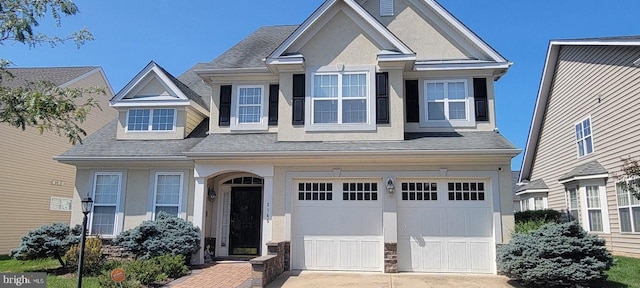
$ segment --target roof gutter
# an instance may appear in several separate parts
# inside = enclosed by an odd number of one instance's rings
[[[465,156],[475,155],[480,156],[509,156],[514,157],[523,151],[520,149],[478,149],[469,151],[457,150],[393,150],[371,151],[288,151],[266,152],[259,151],[257,152],[185,152],[184,154],[190,159],[227,158],[239,159],[240,158],[269,158],[273,157],[286,158],[299,158],[304,156],[328,157],[334,156],[344,158],[356,158],[370,156],[375,156],[379,157],[383,156],[394,157],[402,156],[407,157],[419,157],[439,155],[439,156],[446,155],[452,156],[456,155]]]
[[[144,157],[137,156],[133,156],[129,157],[125,156],[54,156],[53,160],[63,163],[68,164],[82,162],[96,162],[100,161],[105,162],[134,162],[147,161],[151,162],[172,161],[191,161],[185,156],[142,156]]]

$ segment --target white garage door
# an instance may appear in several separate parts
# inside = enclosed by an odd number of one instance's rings
[[[292,241],[292,269],[323,270],[382,271],[383,261],[382,213],[382,192],[377,191],[380,187],[379,180],[357,181],[319,181],[315,180],[295,182],[293,186]]]
[[[399,180],[401,190],[398,194],[398,251],[399,271],[444,272],[493,273],[495,269],[495,247],[493,235],[493,219],[491,209],[491,192],[484,181],[423,181]]]

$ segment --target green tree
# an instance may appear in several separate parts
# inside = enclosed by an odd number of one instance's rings
[[[32,260],[53,257],[59,261],[62,267],[66,267],[66,263],[63,261],[62,257],[69,249],[73,245],[78,243],[80,239],[81,229],[80,225],[76,225],[72,230],[66,223],[53,223],[28,232],[28,234],[22,237],[21,242],[19,247],[11,251],[11,256],[19,260]]]
[[[86,133],[79,125],[85,120],[91,108],[99,107],[96,101],[91,98],[81,101],[83,94],[88,93],[104,93],[104,89],[94,88],[84,89],[61,88],[49,81],[42,81],[22,84],[18,87],[5,85],[14,76],[6,69],[13,64],[7,59],[0,59],[0,121],[23,130],[27,127],[36,127],[40,132],[49,131],[68,138],[71,143],[81,142]],[[0,45],[4,45],[8,42],[24,44],[30,48],[40,45],[47,44],[53,47],[68,41],[73,41],[78,48],[86,42],[94,39],[92,35],[86,28],[65,36],[51,36],[37,31],[41,21],[50,15],[60,28],[62,16],[72,16],[79,12],[78,7],[70,0],[0,0]]]

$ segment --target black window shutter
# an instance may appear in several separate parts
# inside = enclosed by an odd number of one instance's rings
[[[488,101],[487,82],[487,78],[474,78],[473,81],[474,89],[475,107],[476,121],[489,121],[488,112]]]
[[[269,121],[268,125],[274,126],[278,124],[278,107],[279,85],[275,84],[271,85],[270,84],[269,95]]]
[[[304,125],[305,117],[305,74],[293,74],[293,81],[293,112],[292,125]]]
[[[389,113],[389,90],[388,75],[387,71],[382,73],[376,73],[376,98],[377,120],[377,124],[389,124],[390,120]]]
[[[409,123],[417,123],[420,121],[419,108],[420,103],[419,102],[419,97],[418,80],[406,80],[405,85],[406,117],[406,121]]]
[[[231,103],[232,85],[224,85],[220,87],[220,100],[219,123],[219,127],[226,127],[230,126]]]

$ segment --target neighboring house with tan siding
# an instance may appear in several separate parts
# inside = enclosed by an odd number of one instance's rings
[[[53,161],[53,156],[58,155],[72,147],[68,138],[46,131],[41,135],[37,129],[29,127],[24,131],[0,122],[0,185],[0,210],[2,214],[0,218],[0,255],[7,254],[20,243],[20,238],[30,230],[54,222],[69,222],[71,213],[71,202],[74,194],[75,168]],[[46,79],[61,87],[75,88],[80,87],[101,87],[105,89],[105,95],[85,95],[97,100],[102,110],[94,108],[81,126],[89,135],[117,116],[116,111],[109,107],[109,99],[114,95],[103,71],[100,67],[60,67],[56,68],[13,68],[7,69],[15,78],[4,78],[1,84],[10,87],[18,87],[28,82],[35,82]]]
[[[291,270],[407,271],[496,274],[496,245],[508,242],[514,225],[510,161],[520,151],[496,130],[494,83],[505,74],[512,64],[433,0],[327,0],[299,26],[272,26],[260,28],[209,63],[198,64],[177,79],[152,61],[110,101],[121,117],[56,159],[77,167],[72,223],[82,222],[79,200],[88,194],[96,200],[89,224],[91,234],[109,238],[153,218],[161,210],[188,220],[202,229],[202,245],[211,243],[215,249],[200,250],[192,262],[203,263],[206,256],[225,257],[266,255],[268,241],[289,242]]]
[[[640,157],[640,119],[638,95],[640,91],[640,36],[618,37],[551,41],[549,47],[520,177],[520,181],[529,181],[528,185],[520,188],[518,194],[522,197],[543,197],[549,208],[566,212],[566,218],[578,220],[586,230],[605,239],[609,248],[615,253],[640,257],[640,201],[619,187],[618,177],[621,173],[622,157]]]

